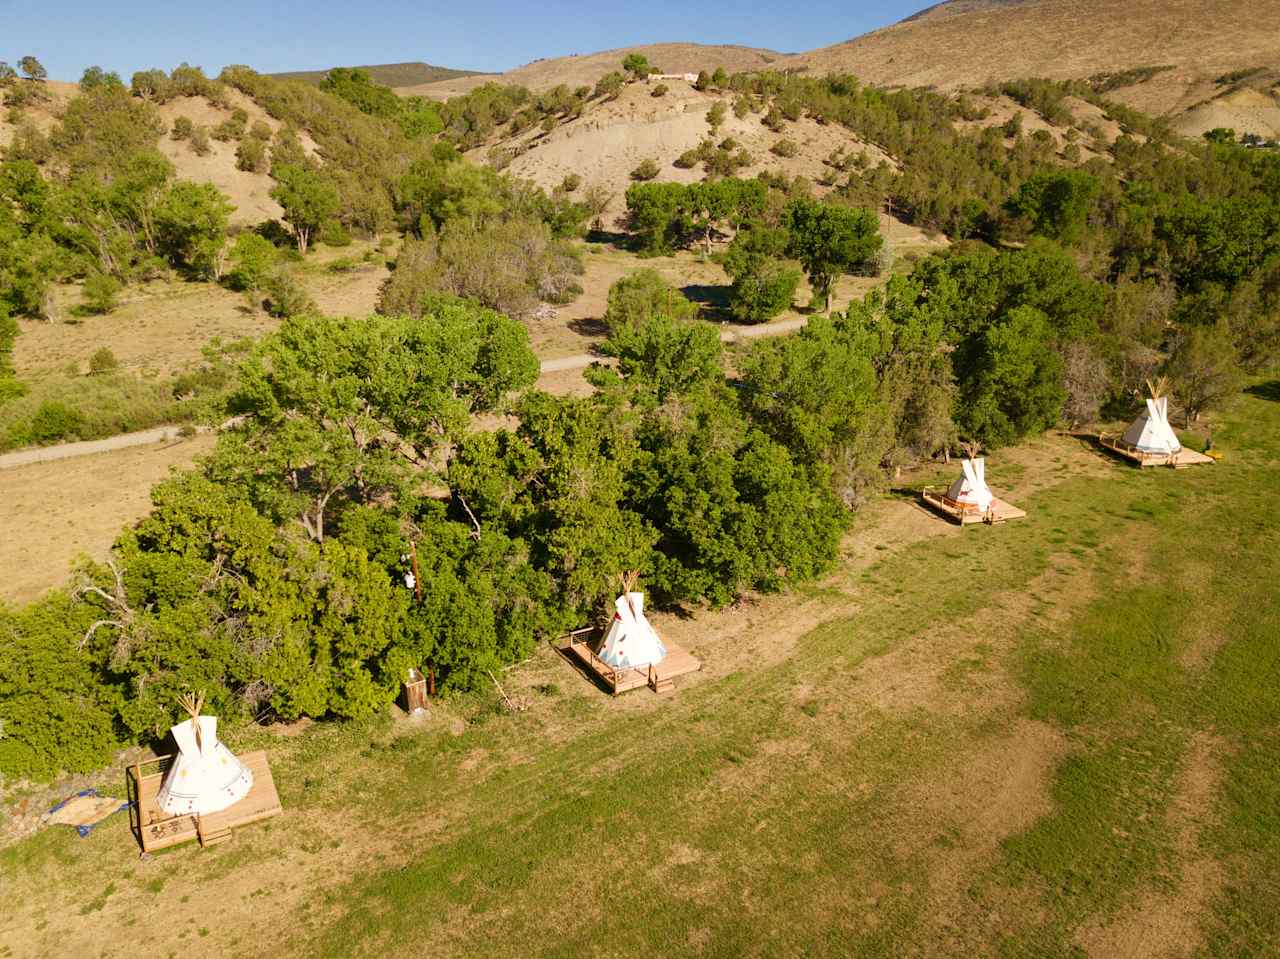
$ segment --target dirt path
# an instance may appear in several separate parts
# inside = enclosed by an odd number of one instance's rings
[[[179,426],[165,426],[132,433],[121,434],[104,439],[66,443],[52,446],[31,448],[0,455],[0,470],[15,468],[76,457],[117,451],[136,447],[175,441],[179,439]]]

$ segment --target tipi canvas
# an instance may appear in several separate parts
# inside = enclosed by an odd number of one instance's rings
[[[985,460],[979,457],[967,457],[962,462],[962,475],[956,479],[948,491],[947,498],[964,509],[985,513],[990,509],[994,497],[985,481]]]
[[[661,662],[668,655],[665,647],[645,617],[643,609],[644,596],[642,592],[630,591],[631,582],[624,582],[624,593],[616,599],[614,617],[598,655],[606,664],[614,668],[643,667]]]
[[[1158,395],[1146,400],[1146,410],[1128,428],[1122,438],[1124,443],[1142,453],[1176,455],[1181,449],[1181,445],[1168,420],[1168,396]]]
[[[198,715],[204,700],[202,696],[195,700],[186,697],[181,701],[192,717],[170,729],[180,753],[168,772],[157,796],[157,805],[162,811],[174,815],[207,815],[227,808],[247,796],[253,784],[253,774],[217,737],[217,717]]]

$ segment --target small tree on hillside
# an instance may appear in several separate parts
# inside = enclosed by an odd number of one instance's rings
[[[283,219],[293,228],[299,252],[306,255],[312,235],[326,221],[332,218],[338,212],[339,202],[338,193],[330,181],[321,173],[295,166],[286,166],[272,171],[278,183],[271,191],[271,196],[283,207]]]
[[[181,181],[174,184],[154,213],[159,249],[176,266],[187,269],[198,275],[220,279],[224,271],[227,227],[234,207],[212,184]]]
[[[679,321],[696,317],[697,308],[680,292],[672,287],[656,270],[647,268],[635,272],[614,282],[608,292],[604,321],[614,335],[625,328],[636,326],[655,316],[666,316]]]
[[[652,66],[644,55],[637,53],[630,53],[622,61],[622,68],[635,79],[643,79],[653,72]]]
[[[726,116],[727,110],[726,104],[722,101],[716,101],[708,111],[706,118],[707,122],[711,129],[713,134],[717,132],[724,121]]]
[[[728,76],[723,66],[718,66],[712,75],[711,80],[711,84],[717,89],[724,89],[728,82]]]
[[[787,207],[784,219],[790,234],[788,254],[800,261],[813,286],[815,302],[820,298],[824,303],[824,311],[830,311],[833,286],[838,276],[852,271],[872,261],[882,244],[876,214],[869,210],[838,206],[804,198],[793,200]]]
[[[613,199],[613,195],[605,184],[600,182],[594,182],[588,186],[584,192],[582,200],[589,212],[593,230],[602,231],[604,227],[603,217]]]
[[[0,61],[0,89],[6,88],[14,83],[17,77],[17,73],[11,65],[5,61]]]
[[[28,80],[35,82],[42,82],[47,79],[47,71],[37,58],[28,54],[20,59],[19,64],[19,68]]]
[[[733,280],[730,305],[735,317],[746,322],[762,322],[772,318],[791,306],[801,275],[799,270],[783,262],[788,239],[785,231],[760,227],[740,232],[732,242],[724,260],[724,269]]]
[[[694,88],[699,91],[706,91],[711,84],[711,78],[706,70],[700,70],[694,83]]]

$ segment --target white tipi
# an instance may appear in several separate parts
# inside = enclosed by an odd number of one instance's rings
[[[665,647],[645,617],[643,608],[644,596],[642,592],[634,591],[634,587],[638,574],[634,572],[622,576],[623,593],[615,601],[615,613],[608,631],[598,653],[599,658],[613,668],[642,667],[661,662],[668,655]]]
[[[197,697],[183,696],[179,701],[192,717],[170,729],[180,752],[168,773],[157,796],[157,805],[162,811],[175,815],[205,815],[225,809],[247,796],[253,784],[253,774],[217,737],[217,717],[199,715],[205,698],[202,693]]]
[[[1146,410],[1136,418],[1123,435],[1122,442],[1141,453],[1165,454],[1172,455],[1179,453],[1182,447],[1168,420],[1168,397],[1164,394],[1166,385],[1164,379],[1148,383],[1151,396],[1146,401]]]
[[[994,497],[985,481],[985,459],[976,456],[977,446],[967,449],[968,454],[962,462],[962,475],[955,480],[948,491],[947,498],[964,509],[985,514],[991,507]]]

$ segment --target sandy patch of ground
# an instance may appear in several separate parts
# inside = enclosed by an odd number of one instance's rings
[[[236,207],[231,219],[232,224],[252,225],[282,217],[282,208],[269,195],[274,183],[267,174],[243,171],[236,168],[237,141],[220,142],[210,138],[211,153],[203,157],[196,155],[187,141],[174,141],[166,134],[159,140],[158,149],[173,162],[179,179],[213,183]],[[248,115],[248,127],[259,121],[266,123],[274,134],[282,125],[240,91],[228,88],[229,110],[215,107],[202,97],[181,97],[158,106],[158,113],[170,129],[177,118],[185,116],[198,126],[213,128],[230,118],[233,109],[243,109]],[[299,131],[299,138],[309,155],[317,156],[317,146],[304,131]]]
[[[821,124],[807,117],[787,124],[780,134],[762,126],[763,115],[750,113],[740,120],[729,111],[722,126],[713,134],[705,118],[715,102],[733,103],[732,93],[699,92],[682,80],[665,81],[669,91],[658,99],[651,95],[655,85],[640,83],[628,85],[616,101],[592,103],[581,117],[560,124],[547,135],[536,129],[474,150],[470,156],[477,162],[484,162],[493,146],[518,153],[507,169],[550,190],[571,173],[581,176],[585,184],[602,184],[614,197],[609,214],[616,216],[624,212],[623,196],[631,182],[630,175],[643,159],[654,159],[661,169],[659,181],[690,183],[703,179],[702,168],[682,169],[673,166],[675,159],[710,136],[716,143],[732,137],[754,160],[735,175],[749,178],[766,171],[817,180],[833,172],[822,162],[838,150],[866,157],[870,167],[885,161],[896,168],[897,162],[873,144],[866,143],[838,124]],[[784,138],[795,142],[798,154],[787,159],[773,155],[769,148]]]

